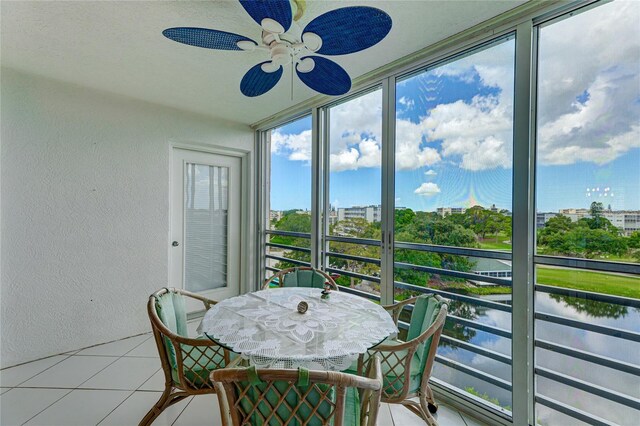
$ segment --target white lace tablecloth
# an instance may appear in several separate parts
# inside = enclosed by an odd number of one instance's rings
[[[218,343],[238,353],[258,367],[267,368],[306,368],[339,371],[347,369],[358,356],[390,335],[399,332],[390,315],[380,306],[364,298],[343,292],[332,291],[328,299],[321,299],[321,290],[312,288],[276,288],[247,294],[223,300],[208,310],[199,327],[199,331]],[[305,314],[298,313],[297,306],[300,301],[307,301],[309,308]]]

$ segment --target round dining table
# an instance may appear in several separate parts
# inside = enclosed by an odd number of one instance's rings
[[[363,353],[398,331],[389,313],[380,306],[362,297],[333,290],[324,298],[320,288],[283,287],[258,291],[222,300],[207,311],[198,330],[217,343],[238,354],[259,368],[303,368],[320,370],[341,371],[347,369]],[[306,303],[306,312],[300,313],[298,309],[301,301]]]

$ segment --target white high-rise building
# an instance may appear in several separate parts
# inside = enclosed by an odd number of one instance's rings
[[[354,206],[347,208],[337,208],[337,220],[340,221],[348,219],[358,219],[356,218],[364,219],[368,222],[380,222],[382,213],[381,205],[371,205],[367,206]]]

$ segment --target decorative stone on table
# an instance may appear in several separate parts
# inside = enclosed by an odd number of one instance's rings
[[[307,312],[308,308],[308,303],[304,301],[301,301],[297,306],[297,311],[301,314],[303,314]]]

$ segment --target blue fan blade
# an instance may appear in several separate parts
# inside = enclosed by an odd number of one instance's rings
[[[292,22],[292,10],[289,0],[240,0],[241,4],[250,16],[260,25],[264,18],[270,18],[280,23],[286,32],[290,27]]]
[[[266,73],[261,69],[262,64],[272,62],[270,61],[266,61],[251,68],[244,76],[241,81],[240,87],[241,91],[245,96],[252,97],[261,95],[272,89],[279,81],[283,73],[283,69],[281,65],[279,69],[272,73]]]
[[[301,81],[309,87],[314,90],[321,93],[334,96],[341,95],[348,92],[351,87],[351,79],[345,70],[338,64],[326,58],[315,56],[308,56],[300,59],[312,58],[315,63],[314,69],[307,73],[302,73],[296,69],[297,74]]]
[[[177,27],[163,30],[163,35],[168,38],[181,43],[194,46],[212,49],[225,50],[242,50],[237,45],[238,41],[254,41],[246,37],[232,33],[212,29],[185,27]]]
[[[380,9],[363,6],[355,6],[336,9],[319,16],[312,20],[305,28],[303,33],[308,32],[314,33],[322,38],[322,46],[316,53],[326,55],[339,55],[357,52],[369,48],[384,39],[391,29],[392,25],[391,17]]]

